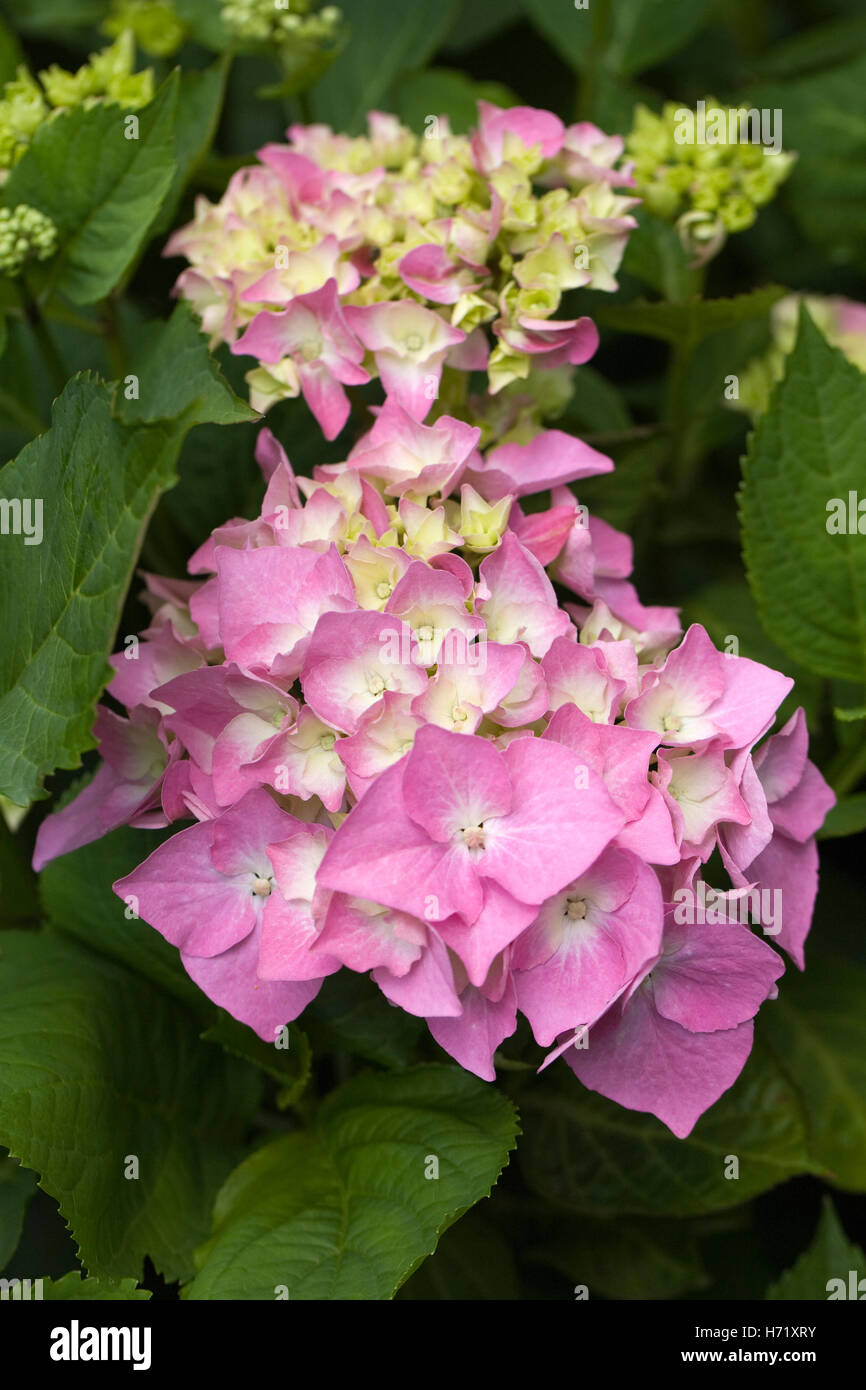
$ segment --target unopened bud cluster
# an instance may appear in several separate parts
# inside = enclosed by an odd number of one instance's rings
[[[128,109],[140,108],[152,99],[154,88],[152,70],[134,72],[135,48],[132,33],[125,30],[112,45],[95,54],[75,73],[66,71],[55,64],[38,74],[38,81],[23,65],[18,68],[16,78],[5,84],[0,102],[0,180],[23,156],[39,127],[59,111],[78,106],[89,107],[100,102],[113,103]]]
[[[0,273],[13,276],[18,274],[26,261],[32,259],[45,260],[54,254],[57,248],[57,228],[51,219],[37,209],[26,204],[20,204],[13,209],[0,208]]]
[[[223,0],[222,15],[227,27],[241,39],[252,42],[280,41],[290,39],[308,42],[323,42],[335,38],[342,21],[342,14],[336,6],[329,5],[319,10],[313,10],[312,0],[289,0],[283,7],[272,0]]]
[[[636,187],[648,210],[656,216],[675,223],[686,248],[704,261],[717,252],[729,233],[741,232],[753,224],[759,209],[770,201],[791,171],[796,155],[780,150],[772,151],[759,141],[742,137],[750,112],[722,107],[709,97],[695,113],[667,102],[660,116],[641,104],[636,108],[634,125],[625,146],[633,159]]]
[[[258,152],[260,164],[237,171],[219,204],[199,198],[193,222],[174,235],[166,253],[186,255],[191,265],[178,279],[178,290],[193,304],[211,338],[260,361],[248,378],[253,406],[264,411],[278,400],[303,393],[328,439],[336,436],[349,414],[345,385],[361,385],[378,374],[386,391],[420,420],[431,410],[445,367],[464,373],[486,370],[491,395],[530,376],[531,369],[581,364],[594,352],[598,337],[589,318],[555,317],[567,292],[587,287],[610,292],[634,221],[629,212],[638,200],[615,191],[633,185],[629,169],[619,167],[624,143],[586,122],[566,127],[555,114],[526,106],[503,110],[482,101],[472,135],[452,134],[447,117],[430,115],[418,134],[383,112],[369,113],[367,135],[351,138],[319,125],[290,127],[288,144],[270,144]]]

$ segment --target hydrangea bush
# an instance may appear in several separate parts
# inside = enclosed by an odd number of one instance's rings
[[[27,886],[38,873],[48,930],[0,936],[0,989],[34,1055],[8,1047],[9,1093],[0,1082],[0,1140],[59,1200],[92,1281],[140,1280],[143,1257],[194,1298],[391,1297],[455,1217],[490,1192],[514,1143],[519,1105],[527,1202],[609,1219],[721,1211],[800,1171],[866,1186],[850,1143],[832,1137],[844,1104],[791,1077],[819,1064],[790,1019],[828,975],[811,964],[820,834],[859,827],[863,653],[843,614],[847,587],[859,594],[859,506],[849,448],[862,398],[864,308],[847,283],[784,290],[773,267],[741,295],[705,293],[740,233],[744,258],[809,152],[704,133],[707,109],[630,99],[618,123],[590,104],[576,121],[452,74],[452,100],[413,121],[371,101],[341,129],[341,84],[351,86],[352,8],[226,3],[204,16],[193,4],[106,3],[103,48],[74,71],[17,66],[0,99],[0,277],[16,363],[38,349],[56,394],[52,423],[4,471],[1,572],[16,608],[0,715],[3,858]],[[230,61],[259,82],[266,57],[280,76],[247,110],[288,106],[289,126],[243,157],[212,151]],[[58,1054],[47,1018],[59,987],[86,1041],[64,1084],[65,1159],[19,1097]],[[117,1210],[102,1227],[73,1154],[90,1143],[84,1094],[131,1094],[93,1160]],[[134,1032],[147,1017],[157,1050],[140,1077],[99,1061],[114,1024]],[[655,1154],[698,1195],[684,1204],[664,1182],[629,1198],[620,1175]],[[746,588],[724,466],[744,412],[752,418],[739,501]],[[19,431],[40,408],[14,366],[0,401]],[[212,67],[164,74],[165,58],[193,43],[225,51]],[[178,1170],[156,1121],[131,1118],[164,1103],[187,1148]],[[594,1124],[624,1138],[608,1169],[588,1171]],[[325,1221],[349,1203],[363,1275]],[[660,340],[671,348],[661,391],[643,380]],[[139,284],[161,305],[157,323],[143,324]],[[169,1236],[179,1200],[189,1203],[188,1233]],[[601,1272],[600,1292],[616,1298],[627,1284]],[[412,1233],[376,1205],[412,1212]],[[738,1195],[740,1145],[754,1151]],[[108,371],[78,341],[103,343]],[[134,37],[154,61],[136,72]],[[242,1251],[263,1241],[254,1276]],[[310,1228],[281,1236],[299,1211]],[[152,1185],[162,1163],[176,1187]]]

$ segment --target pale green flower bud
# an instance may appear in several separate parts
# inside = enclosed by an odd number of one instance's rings
[[[137,44],[145,51],[159,57],[172,55],[183,42],[185,35],[185,27],[170,3],[159,0],[114,0],[110,14],[101,27],[103,33],[110,37],[117,37],[126,30],[131,31]]]
[[[9,168],[20,159],[36,130],[49,113],[42,90],[24,66],[20,66],[16,78],[5,85],[0,103],[0,167]]]
[[[463,202],[469,197],[473,183],[472,175],[454,158],[450,158],[437,166],[431,180],[432,189],[437,200],[448,205],[455,205]]]
[[[57,229],[52,220],[39,210],[27,204],[19,204],[14,209],[0,208],[0,272],[15,277],[29,259],[45,260],[56,252],[58,237]]]
[[[752,225],[756,218],[756,210],[748,198],[743,193],[735,193],[726,197],[719,208],[719,218],[728,233],[742,231]]]
[[[474,292],[470,292],[461,296],[454,305],[451,316],[451,321],[454,326],[462,328],[467,334],[480,325],[493,319],[497,313],[497,308],[481,295]]]
[[[500,342],[491,351],[488,363],[488,379],[491,394],[495,394],[511,382],[528,378],[532,362],[528,354],[511,350],[504,344]]]

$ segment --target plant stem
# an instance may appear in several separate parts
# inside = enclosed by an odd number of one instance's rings
[[[39,305],[26,286],[22,285],[22,298],[25,319],[34,334],[44,364],[47,369],[53,386],[58,395],[63,390],[69,378],[70,374],[55,343]]]
[[[104,302],[101,308],[102,329],[112,378],[120,380],[124,377],[126,357],[121,335],[116,300],[110,295]]]

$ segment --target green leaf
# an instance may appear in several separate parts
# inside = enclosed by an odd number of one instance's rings
[[[519,1163],[530,1186],[546,1199],[588,1216],[636,1214],[649,1216],[702,1214],[734,1206],[792,1176],[821,1170],[808,1158],[802,1104],[794,1088],[765,1049],[757,1043],[741,1077],[700,1120],[688,1138],[678,1140],[655,1116],[627,1110],[582,1087],[564,1063],[520,1085],[514,1093],[520,1106],[524,1133],[519,1150]],[[725,1178],[726,1162],[731,1155],[739,1158],[739,1178]]]
[[[866,829],[866,794],[857,794],[840,800],[830,809],[818,834],[818,839],[838,838],[858,833]]]
[[[567,407],[561,420],[555,422],[561,429],[573,429],[576,434],[586,430],[593,432],[620,432],[629,430],[631,419],[620,390],[594,369],[588,366],[580,366],[575,372],[573,396]]]
[[[679,302],[699,293],[697,272],[689,266],[688,258],[677,233],[672,225],[668,224],[638,208],[636,212],[637,228],[629,237],[622,263],[622,270],[637,277],[669,301]]]
[[[594,0],[584,8],[576,9],[573,0],[524,0],[529,16],[557,52],[579,70],[599,61],[619,75],[629,75],[653,66],[683,46],[709,20],[716,0]]]
[[[519,22],[522,17],[522,0],[463,0],[459,21],[448,38],[448,49],[461,53],[477,46],[490,39],[504,29]]]
[[[603,477],[582,480],[573,488],[581,502],[587,505],[591,515],[596,514],[619,529],[628,531],[646,510],[654,492],[661,467],[669,451],[668,441],[663,435],[629,443],[608,445],[601,441],[595,442],[594,447],[613,456],[615,461],[615,471]]]
[[[160,492],[176,481],[175,465],[185,435],[194,422],[248,420],[253,413],[228,388],[186,308],[179,308],[168,324],[143,335],[139,401],[130,401],[88,376],[74,377],[55,404],[51,430],[32,442],[1,472],[0,499],[8,499],[12,528],[20,509],[22,533],[3,538],[0,548],[0,621],[9,635],[0,653],[0,791],[22,807],[41,796],[41,778],[57,768],[76,768],[82,752],[92,746],[93,707],[111,673],[107,658],[146,526]],[[28,504],[32,531],[41,506],[43,531],[39,544],[24,544]]]
[[[40,1173],[40,1186],[56,1199],[79,1247],[81,1261],[92,1275],[140,1278],[145,1255],[168,1281],[190,1276],[193,1249],[205,1237],[213,1195],[238,1156],[240,1140],[258,1102],[259,1086],[252,1070],[200,1044],[195,1023],[183,1008],[142,979],[61,939],[39,933],[4,932],[0,938],[0,1138],[24,1164]],[[138,1158],[138,1177],[126,1177],[132,1155]]]
[[[602,326],[661,339],[670,343],[695,346],[711,334],[732,328],[750,319],[765,319],[775,303],[787,293],[781,287],[769,287],[727,299],[706,300],[696,299],[685,303],[651,302],[641,299],[629,302],[602,306],[595,315]]]
[[[331,124],[335,130],[356,133],[364,129],[367,111],[381,107],[390,87],[403,73],[424,67],[452,26],[459,8],[459,0],[446,0],[432,8],[407,4],[402,0],[378,0],[373,7],[364,0],[342,0],[340,9],[351,30],[348,44],[311,93],[314,118]]]
[[[786,974],[778,1000],[761,1012],[762,1031],[773,1050],[780,1067],[800,1093],[807,1113],[810,1154],[841,1188],[866,1191],[866,969],[851,960],[808,952],[805,972]]]
[[[37,890],[38,880],[31,867],[32,849],[32,839],[26,826],[13,832],[4,819],[0,817],[0,927],[35,925],[39,917],[39,910]],[[1,809],[7,814],[12,803],[5,802]],[[13,813],[20,814],[18,808],[13,808]]]
[[[228,47],[232,41],[232,36],[222,18],[221,6],[215,4],[213,0],[173,0],[173,6],[179,17],[189,28],[190,36],[200,43],[218,52]]]
[[[630,75],[652,67],[683,47],[709,20],[716,6],[716,0],[604,0],[610,7],[612,19],[611,39],[607,52],[607,63],[618,73]]]
[[[39,127],[26,152],[0,191],[0,203],[8,207],[27,202],[50,216],[58,228],[60,250],[50,267],[56,286],[77,304],[91,303],[106,296],[129,268],[146,239],[176,173],[174,124],[179,78],[176,71],[163,83],[150,105],[134,114],[139,123],[138,138],[126,139],[127,114],[120,106],[101,104],[62,111]]]
[[[817,674],[862,683],[866,680],[866,544],[859,534],[829,534],[833,514],[827,505],[839,498],[847,510],[849,493],[858,489],[866,475],[866,451],[861,424],[866,413],[866,377],[825,340],[802,307],[799,334],[783,380],[773,391],[769,409],[760,417],[743,464],[743,482],[739,495],[744,555],[751,586],[765,630],[778,645]]]
[[[224,100],[229,63],[228,58],[221,58],[206,69],[183,72],[180,77],[175,124],[175,145],[176,167],[167,195],[150,232],[151,236],[161,235],[172,226],[183,191],[213,142]]]
[[[835,20],[819,25],[811,25],[807,28],[774,43],[760,58],[761,74],[773,78],[786,78],[817,69],[827,68],[833,64],[850,62],[852,54],[866,48],[866,18],[860,16],[855,18]]]
[[[861,706],[850,708],[834,708],[834,717],[843,723],[847,723],[861,721],[866,718],[866,706]]]
[[[582,1216],[558,1221],[559,1229],[555,1238],[528,1252],[530,1258],[549,1264],[563,1273],[570,1285],[586,1285],[590,1299],[598,1295],[617,1300],[655,1300],[680,1298],[687,1292],[706,1286],[707,1279],[694,1234],[682,1222],[663,1220],[602,1220]]]
[[[497,1228],[486,1219],[481,1208],[476,1207],[445,1232],[432,1256],[426,1259],[396,1295],[400,1300],[449,1301],[517,1301],[520,1296],[517,1272],[511,1248]]]
[[[210,1018],[212,1007],[182,967],[178,950],[140,918],[126,919],[124,903],[112,890],[112,883],[133,871],[170,833],[122,827],[94,842],[50,862],[41,872],[39,883],[43,910],[48,920],[62,932],[118,964],[125,965],[201,1013],[202,1022]]]
[[[786,1271],[767,1291],[766,1300],[826,1301],[830,1292],[830,1280],[842,1279],[844,1288],[844,1296],[848,1297],[849,1271],[854,1269],[859,1275],[866,1267],[866,1255],[863,1250],[848,1240],[838,1218],[831,1197],[824,1195],[821,1213],[812,1243],[791,1268]]]
[[[518,98],[503,85],[495,82],[475,82],[459,71],[443,68],[432,68],[420,73],[413,73],[399,80],[392,91],[392,106],[402,122],[420,134],[426,131],[425,118],[429,115],[447,116],[452,133],[464,133],[477,124],[477,102],[481,99],[506,108],[518,104]]]
[[[57,29],[80,28],[97,26],[107,13],[108,0],[29,0],[26,6],[15,4],[13,17],[16,27],[26,33],[44,34],[57,41]]]
[[[422,1021],[391,1005],[369,978],[344,970],[327,978],[320,992],[304,1012],[304,1027],[316,1052],[339,1050],[347,1051],[386,1067],[403,1067],[409,1064],[423,1028]]]
[[[26,1208],[36,1188],[36,1176],[13,1159],[0,1154],[0,1273],[5,1268],[18,1247]]]
[[[257,425],[251,422],[230,430],[214,425],[202,425],[189,433],[178,461],[178,484],[162,496],[149,526],[143,549],[142,564],[153,572],[187,578],[187,563],[190,556],[210,535],[215,527],[223,525],[228,518],[258,515],[264,494],[264,479],[254,457]],[[298,469],[296,449],[292,448],[292,463]],[[280,433],[279,437],[290,439],[295,446],[293,436]]]
[[[116,1280],[105,1278],[84,1277],[75,1269],[57,1280],[45,1278],[42,1297],[46,1301],[148,1301],[153,1295],[146,1288],[138,1288],[135,1279]]]
[[[598,14],[598,25],[602,24],[607,13],[608,0],[595,0],[595,8],[576,9],[572,0],[524,0],[524,7],[533,24],[565,62],[578,69],[583,69],[593,56],[593,15]]]
[[[0,553],[0,620],[8,637],[0,654],[0,789],[20,806],[39,796],[41,777],[58,767],[75,768],[81,751],[92,744],[93,705],[109,675],[106,660],[144,527],[159,490],[169,485],[179,442],[170,428],[126,431],[113,419],[108,389],[87,378],[74,378],[56,403],[51,431],[29,444],[2,472],[0,495],[11,500],[34,499],[30,522],[44,506],[44,533],[39,544],[25,545],[25,534],[4,540]],[[83,515],[82,498],[89,499]]]
[[[288,1135],[258,1150],[231,1175],[216,1200],[213,1237],[198,1255],[199,1272],[187,1291],[191,1299],[275,1299],[284,1288],[291,1299],[390,1299],[423,1258],[433,1252],[440,1234],[468,1208],[492,1190],[516,1138],[516,1115],[500,1093],[456,1067],[435,1065],[392,1074],[360,1075],[332,1092],[321,1106],[313,1131]],[[436,1158],[439,1178],[425,1176]]]
[[[294,1023],[283,1026],[273,1043],[264,1042],[248,1027],[220,1008],[215,1023],[201,1034],[203,1040],[218,1044],[231,1054],[258,1067],[282,1084],[278,1102],[281,1109],[294,1104],[303,1092],[308,1082],[311,1069],[311,1050],[305,1034]],[[277,1047],[277,1040],[287,1045]]]
[[[112,415],[110,390],[86,376],[74,377],[54,406],[52,429],[31,443],[0,474],[0,496],[21,511],[21,528],[25,527],[28,502],[32,535],[41,509],[43,519],[40,543],[26,544],[27,534],[4,536],[0,548],[0,624],[5,635],[0,656],[0,790],[19,806],[41,797],[41,779],[56,768],[75,768],[83,751],[92,745],[93,706],[111,672],[106,661],[146,523],[160,490],[170,485],[185,423],[133,428],[122,426]]]
[[[118,394],[117,408],[126,421],[150,423],[183,415],[192,423],[210,422],[222,425],[259,419],[257,413],[234,393],[223,376],[216,361],[209,353],[206,340],[188,303],[180,301],[167,322],[158,321],[148,324],[140,334],[136,350],[131,357],[131,371],[138,379],[138,398],[127,399],[125,392]]]
[[[866,55],[861,51],[849,62],[791,81],[750,86],[745,105],[784,113],[784,147],[798,153],[797,162],[783,192],[783,199],[807,239],[827,253],[836,267],[852,263],[866,269],[866,251],[862,234],[862,209],[866,193]]]

